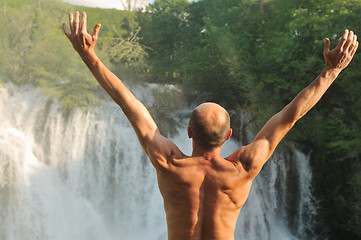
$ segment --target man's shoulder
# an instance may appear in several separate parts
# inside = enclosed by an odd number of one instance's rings
[[[259,140],[261,141],[254,141],[251,143],[240,148],[233,153],[228,157],[226,159],[230,161],[239,163],[240,166],[252,179],[257,176],[263,165],[264,165],[269,145],[268,141],[264,140]]]
[[[164,168],[168,168],[170,163],[175,159],[179,159],[186,158],[187,156],[183,154],[176,144],[167,138],[159,134],[159,135],[155,137],[157,138],[153,143],[148,145],[146,152],[154,166],[155,166],[157,170],[159,168],[163,169]]]

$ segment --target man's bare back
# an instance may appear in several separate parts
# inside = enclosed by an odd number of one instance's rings
[[[86,29],[86,14],[83,12],[81,24],[79,20],[79,12],[75,12],[75,18],[71,12],[69,16],[70,34],[63,23],[63,30],[75,49],[101,86],[121,108],[133,127],[144,150],[150,159],[157,172],[159,188],[164,200],[164,206],[167,218],[169,240],[229,240],[234,239],[234,232],[238,215],[248,196],[252,182],[272,154],[279,143],[296,122],[308,112],[320,99],[340,73],[351,61],[358,47],[357,36],[351,31],[345,30],[341,39],[334,49],[330,51],[330,40],[324,39],[324,54],[326,66],[319,76],[307,87],[303,90],[286,106],[269,120],[256,136],[251,143],[238,149],[228,157],[224,159],[220,156],[221,149],[225,141],[231,137],[232,132],[228,112],[216,103],[204,103],[197,107],[191,114],[188,130],[188,135],[192,139],[193,149],[191,157],[185,156],[172,141],[161,135],[156,124],[148,111],[143,104],[136,99],[119,78],[107,69],[97,56],[94,50],[101,24],[96,25],[91,36]]]
[[[169,160],[169,167],[157,172],[159,188],[164,200],[164,206],[167,217],[168,233],[168,239],[173,240],[196,239],[222,239],[229,240],[234,239],[234,232],[237,219],[240,211],[247,198],[251,185],[251,181],[244,173],[244,171],[239,162],[232,162],[222,158],[206,159],[203,157],[187,157],[185,158],[174,158]]]

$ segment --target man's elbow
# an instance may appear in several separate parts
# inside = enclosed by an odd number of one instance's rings
[[[293,107],[289,104],[285,106],[279,113],[281,116],[282,121],[283,123],[288,125],[290,129],[291,128],[292,128],[295,123],[303,116],[302,112],[297,109]]]

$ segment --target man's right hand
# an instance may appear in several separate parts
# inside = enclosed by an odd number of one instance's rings
[[[326,63],[326,68],[332,70],[336,70],[340,72],[345,68],[346,68],[351,61],[358,47],[358,44],[357,37],[353,32],[346,29],[344,32],[342,37],[338,44],[334,49],[330,51],[330,41],[327,37],[324,42],[324,55]]]
[[[82,57],[86,56],[86,55],[94,53],[94,49],[96,42],[98,38],[98,34],[101,26],[102,25],[98,23],[94,28],[92,35],[90,35],[87,31],[86,27],[87,23],[87,17],[85,12],[82,13],[82,19],[80,29],[79,28],[79,12],[75,12],[75,18],[74,20],[73,13],[69,13],[69,24],[71,32],[70,34],[66,29],[66,25],[67,24],[63,23],[63,30],[65,34],[71,42],[74,48],[79,54]]]

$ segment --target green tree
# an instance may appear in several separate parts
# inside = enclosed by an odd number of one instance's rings
[[[111,38],[107,44],[106,51],[111,62],[120,68],[115,72],[126,72],[126,80],[134,80],[134,74],[138,74],[143,72],[147,67],[145,63],[145,59],[148,55],[144,46],[139,43],[139,39],[138,34],[141,29],[140,27],[136,32],[131,32],[129,37],[124,38],[118,34]]]
[[[181,73],[179,70],[181,61],[180,63],[179,53],[185,39],[182,36],[183,28],[186,23],[187,25],[187,8],[189,4],[187,0],[156,0],[153,4],[149,6],[147,10],[139,20],[142,27],[141,38],[141,43],[149,47],[147,51],[151,60],[150,62],[149,75],[152,81],[174,82],[180,77]]]

